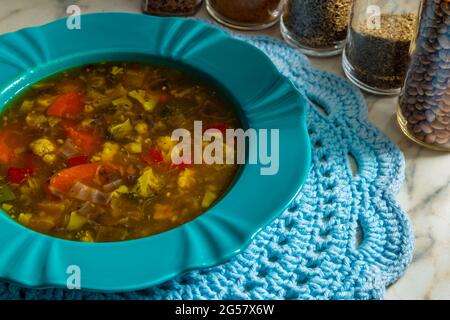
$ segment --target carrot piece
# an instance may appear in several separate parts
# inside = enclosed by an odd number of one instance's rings
[[[79,130],[69,123],[65,123],[64,128],[67,136],[69,137],[82,153],[86,154],[90,154],[94,152],[100,146],[101,138],[96,132],[84,130]]]
[[[95,177],[98,170],[102,164],[101,162],[92,163],[84,164],[76,166],[61,170],[50,178],[49,188],[66,194],[77,181],[83,182],[87,182],[92,181]]]
[[[84,104],[82,95],[76,92],[70,92],[62,95],[57,98],[47,110],[47,115],[56,117],[65,118],[70,118],[75,116],[81,113],[84,108]]]
[[[27,145],[26,139],[18,128],[12,127],[6,127],[0,130],[0,164],[12,164],[13,161],[17,160],[15,149],[23,147]]]

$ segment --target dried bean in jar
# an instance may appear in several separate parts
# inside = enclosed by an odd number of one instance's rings
[[[405,85],[399,100],[398,121],[405,134],[417,143],[434,149],[450,151],[450,15],[450,2],[446,0],[424,0],[422,4],[422,16],[408,73],[406,78]]]

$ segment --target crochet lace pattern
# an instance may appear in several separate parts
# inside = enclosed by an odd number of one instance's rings
[[[313,147],[312,164],[309,176],[302,190],[286,212],[259,233],[244,251],[224,264],[207,269],[191,271],[156,287],[133,292],[108,294],[62,289],[27,289],[8,282],[0,282],[0,299],[382,299],[387,285],[397,280],[411,260],[413,243],[411,224],[394,197],[403,182],[404,158],[398,148],[382,133],[368,122],[366,104],[360,92],[343,79],[328,73],[313,69],[303,55],[279,41],[269,37],[239,37],[262,49],[272,60],[282,73],[289,78],[312,102],[308,112],[308,127]],[[355,159],[358,167],[356,174],[352,172],[349,154]]]

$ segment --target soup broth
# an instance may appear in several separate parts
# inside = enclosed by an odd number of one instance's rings
[[[171,151],[177,142],[171,140],[172,131],[180,127],[192,131],[195,120],[201,120],[204,127],[222,131],[239,126],[239,122],[230,103],[216,89],[183,71],[171,67],[124,62],[95,64],[67,71],[35,84],[6,108],[0,121],[0,201],[2,210],[23,226],[53,236],[70,240],[89,242],[118,241],[145,237],[172,229],[196,217],[209,208],[226,191],[236,174],[238,166],[231,164],[174,164],[171,160]]]

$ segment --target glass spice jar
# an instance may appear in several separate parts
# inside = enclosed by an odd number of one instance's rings
[[[420,26],[414,44],[411,62],[403,89],[399,99],[399,108],[397,114],[397,118],[402,131],[411,139],[421,145],[437,150],[450,151],[450,0],[423,0]]]
[[[200,8],[202,4],[203,0],[143,0],[142,11],[147,14],[161,16],[191,16],[195,14]]]
[[[420,1],[402,0],[355,0],[353,6],[347,41],[343,56],[343,68],[347,76],[355,85],[368,92],[383,95],[395,95],[400,93],[405,77],[409,62],[409,52],[412,41],[416,32],[420,7]]]
[[[352,0],[287,0],[286,6],[281,21],[281,33],[284,39],[290,44],[298,48],[306,54],[314,56],[330,56],[338,54],[342,51],[346,38],[351,8]]]
[[[206,0],[206,7],[209,14],[217,21],[229,27],[244,30],[259,30],[267,28],[277,23],[282,12],[283,0]]]

